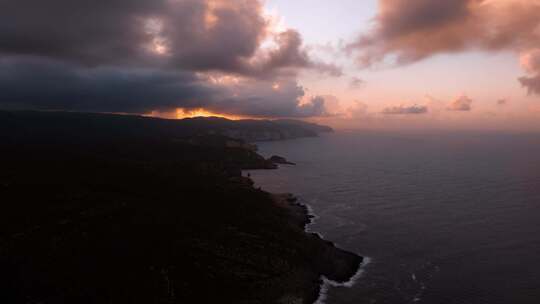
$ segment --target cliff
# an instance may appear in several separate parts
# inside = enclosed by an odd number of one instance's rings
[[[0,144],[1,153],[0,190],[2,200],[0,211],[0,302],[5,303],[287,303],[312,303],[319,293],[321,274],[341,282],[356,272],[362,258],[336,248],[332,244],[303,231],[309,219],[307,210],[290,199],[276,200],[274,196],[253,187],[251,181],[240,174],[242,169],[267,168],[268,162],[251,149],[220,135],[200,135],[178,139],[177,134],[168,137],[163,129],[146,129],[144,120],[133,121],[123,117],[97,116],[88,121],[77,114],[64,113],[62,120],[42,113],[37,120],[14,115],[9,123],[1,122],[0,133],[4,139]],[[128,136],[116,136],[132,129],[138,131]]]

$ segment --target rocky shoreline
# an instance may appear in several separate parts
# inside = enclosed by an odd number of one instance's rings
[[[352,285],[355,277],[360,273],[364,258],[355,254],[336,247],[334,243],[323,239],[318,233],[311,233],[306,230],[307,226],[312,222],[314,216],[310,211],[308,206],[298,202],[298,199],[292,194],[288,193],[286,194],[272,194],[272,199],[278,207],[287,209],[290,216],[289,220],[291,224],[302,230],[310,240],[314,243],[315,249],[313,253],[312,261],[313,271],[318,274],[319,278],[315,288],[310,288],[303,303],[319,303],[321,298],[324,296],[324,292],[330,281],[334,285],[343,285],[348,286]]]
[[[337,248],[317,235],[304,231],[311,220],[308,207],[301,204],[291,195],[274,195],[256,188],[250,179],[242,176],[242,170],[278,168],[276,162],[288,162],[282,158],[269,160],[256,153],[251,145],[218,134],[200,135],[198,131],[211,130],[212,121],[176,122],[123,116],[62,113],[5,113],[6,119],[0,121],[1,149],[4,154],[0,176],[0,190],[2,194],[0,244],[0,303],[135,303],[157,303],[311,304],[319,300],[325,279],[346,283],[355,273],[362,261],[361,257]],[[185,125],[195,123],[204,125],[191,128]],[[229,122],[239,128],[245,124]]]

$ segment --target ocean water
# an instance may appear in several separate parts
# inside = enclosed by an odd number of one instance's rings
[[[318,217],[309,230],[318,232],[341,247],[370,258],[361,278],[351,287],[330,287],[325,302],[330,304],[361,303],[433,303],[437,304],[478,303],[501,304],[540,303],[540,134],[505,134],[470,132],[397,133],[385,132],[338,132],[319,137],[258,144],[261,154],[268,156],[278,154],[298,164],[294,166],[282,166],[279,170],[250,172],[257,185],[268,191],[294,193],[311,206]]]

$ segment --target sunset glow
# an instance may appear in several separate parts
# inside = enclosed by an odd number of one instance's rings
[[[6,37],[4,45],[0,45],[0,89],[5,95],[0,105],[7,108],[42,109],[142,114],[159,113],[157,117],[178,118],[198,116],[288,118],[318,121],[336,128],[359,129],[491,129],[529,131],[540,131],[540,114],[536,110],[540,100],[540,0],[439,1],[433,0],[344,0],[334,3],[323,0],[249,0],[235,1],[213,0],[165,0],[149,4],[145,1],[119,5],[107,4],[72,26],[77,35],[66,34],[56,25],[62,5],[55,11],[37,4],[23,10],[24,5],[9,5],[0,14],[5,23],[18,26],[0,28],[0,37]],[[42,79],[66,79],[63,86],[47,85]],[[39,15],[43,10],[50,11],[51,16]],[[28,16],[42,16],[33,23]],[[17,41],[8,37],[25,37],[24,41]]]
[[[197,109],[177,109],[176,112],[176,118],[179,119],[191,118],[202,117],[215,117],[228,119],[232,120],[236,120],[245,119],[245,117],[242,117],[228,114],[216,113],[201,108]]]
[[[348,304],[353,303],[414,304],[535,304],[540,302],[540,49],[540,0],[0,0],[0,152],[1,246],[0,255],[0,304],[35,303],[131,303],[136,304],[183,303]]]

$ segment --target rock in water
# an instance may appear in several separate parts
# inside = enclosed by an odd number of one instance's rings
[[[270,161],[273,163],[278,164],[295,165],[296,165],[295,163],[291,162],[290,162],[285,158],[280,156],[274,155],[273,156],[269,158],[269,162]]]

